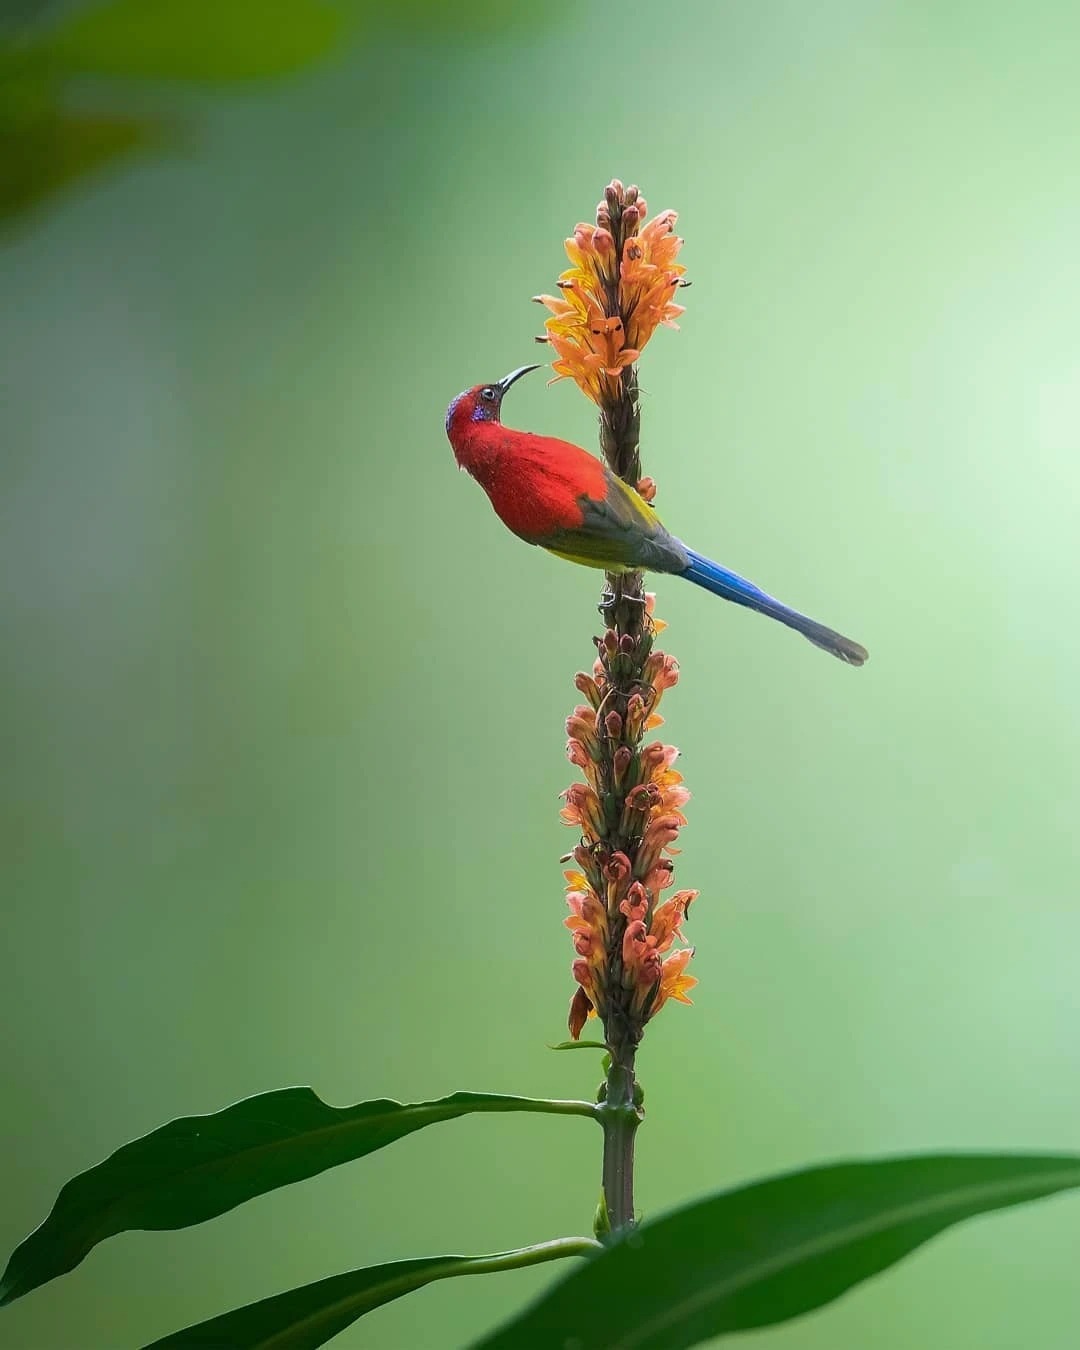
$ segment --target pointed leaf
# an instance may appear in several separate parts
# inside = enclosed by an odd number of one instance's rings
[[[524,1112],[596,1116],[591,1104],[463,1092],[429,1102],[406,1104],[379,1099],[340,1109],[327,1105],[308,1087],[294,1087],[246,1098],[215,1114],[177,1119],[126,1145],[98,1165],[72,1179],[62,1189],[48,1219],[14,1251],[0,1285],[0,1305],[75,1267],[99,1241],[128,1229],[177,1229],[210,1219],[247,1200],[373,1152],[427,1125],[477,1112]]]
[[[263,0],[257,5],[228,0],[111,0],[107,3],[81,7],[39,40],[62,69],[71,73],[154,79],[176,79],[212,82],[275,76],[299,69],[325,54],[342,34],[344,16],[340,8],[323,0]]]
[[[576,1350],[680,1350],[714,1337],[782,1322],[828,1303],[859,1282],[888,1267],[943,1230],[967,1218],[1080,1186],[1080,1157],[943,1155],[829,1165],[777,1177],[712,1196],[631,1230],[501,1328],[474,1346],[474,1350],[545,1350],[572,1342]]]
[[[598,1246],[592,1239],[573,1237],[494,1255],[477,1257],[443,1256],[397,1262],[348,1272],[255,1303],[172,1334],[145,1346],[144,1350],[287,1350],[314,1350],[369,1311],[439,1279],[514,1269],[590,1252]]]

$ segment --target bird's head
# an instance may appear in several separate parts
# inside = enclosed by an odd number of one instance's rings
[[[500,380],[491,383],[475,386],[458,395],[450,404],[446,416],[446,431],[452,443],[466,434],[469,428],[479,423],[499,423],[502,399],[510,387],[524,375],[541,367],[537,365],[527,365],[514,370]]]

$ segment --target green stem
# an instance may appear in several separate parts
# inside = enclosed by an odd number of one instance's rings
[[[445,1273],[428,1274],[428,1280],[460,1275],[487,1273],[522,1268],[572,1256],[586,1256],[602,1250],[602,1244],[592,1238],[576,1236],[557,1239],[494,1255],[465,1258],[448,1265]]]
[[[602,1183],[608,1219],[613,1234],[634,1224],[634,1150],[636,1131],[642,1120],[642,1112],[635,1102],[636,1086],[634,1071],[635,1048],[631,1045],[612,1049],[606,1084],[605,1100],[596,1108],[604,1134],[602,1170]]]
[[[519,1098],[514,1100],[512,1104],[501,1104],[493,1103],[489,1106],[482,1104],[472,1107],[472,1112],[514,1112],[537,1113],[557,1115],[574,1115],[596,1119],[598,1106],[592,1102],[575,1100]]]

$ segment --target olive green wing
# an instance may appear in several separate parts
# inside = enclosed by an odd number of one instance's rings
[[[605,467],[606,492],[602,499],[581,496],[578,501],[583,518],[581,526],[563,530],[542,541],[542,546],[558,556],[577,563],[616,572],[637,569],[679,573],[689,565],[689,558],[684,546],[667,531],[650,505],[635,491]]]

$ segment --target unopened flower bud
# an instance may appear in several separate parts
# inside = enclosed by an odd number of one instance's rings
[[[601,701],[602,695],[594,678],[584,672],[579,672],[574,679],[574,683],[577,690],[586,697],[589,703],[594,709],[598,708]]]
[[[572,963],[572,970],[575,980],[584,987],[588,988],[592,982],[592,971],[588,961],[583,958],[579,958]]]
[[[583,744],[578,740],[572,737],[567,741],[566,752],[567,759],[578,768],[584,769],[591,764],[590,758]]]
[[[588,958],[593,954],[594,940],[592,934],[586,931],[579,930],[573,934],[573,942],[574,948],[579,957]]]
[[[640,479],[636,485],[636,491],[645,501],[650,503],[654,501],[656,494],[656,484],[653,478],[647,476]]]
[[[649,990],[660,980],[662,972],[662,962],[659,954],[654,951],[649,951],[644,957],[640,964],[639,971],[639,987],[644,990]]]
[[[596,738],[596,714],[594,709],[588,705],[583,705],[576,706],[573,712],[566,720],[565,727],[568,736],[579,740],[591,750]]]
[[[632,968],[637,966],[646,949],[646,935],[644,922],[639,919],[628,923],[625,930],[623,939],[622,952],[624,967]]]

